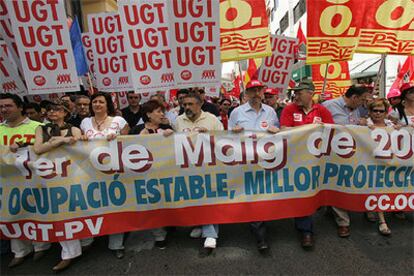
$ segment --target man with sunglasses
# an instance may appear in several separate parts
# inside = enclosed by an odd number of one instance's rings
[[[202,111],[211,113],[217,117],[220,115],[219,109],[213,104],[205,100],[205,92],[203,88],[200,88],[196,87],[192,89],[193,91],[199,94],[202,101],[202,105],[201,107]]]
[[[371,94],[368,87],[359,87],[352,85],[346,92],[344,96],[324,102],[323,104],[331,113],[335,124],[344,125],[358,125],[365,120],[361,115],[361,109],[358,107],[361,107],[367,99],[371,97]],[[347,211],[340,208],[332,207],[338,227],[337,231],[339,237],[345,238],[350,236],[350,219]]]

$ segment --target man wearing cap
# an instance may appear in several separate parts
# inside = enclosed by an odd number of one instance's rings
[[[266,88],[264,92],[264,103],[270,106],[274,109],[276,113],[278,118],[280,118],[283,108],[283,107],[279,105],[278,100],[278,90],[273,88]]]
[[[367,98],[371,97],[371,93],[367,87],[363,87],[351,86],[346,92],[344,96],[324,102],[323,104],[331,113],[335,124],[344,125],[357,125],[361,124],[362,118],[359,107],[363,105]],[[338,225],[338,236],[344,238],[350,236],[350,219],[347,211],[340,208],[332,207],[337,225]]]
[[[265,104],[262,104],[263,95],[266,87],[258,80],[251,80],[246,86],[246,95],[248,99],[248,102],[234,109],[230,115],[229,124],[229,129],[236,133],[240,133],[244,130],[253,131],[266,131],[274,134],[279,131],[279,122],[275,110],[271,107]],[[249,224],[257,242],[257,246],[260,253],[264,253],[268,252],[269,247],[266,240],[266,228],[264,222],[253,222]]]
[[[331,113],[322,105],[313,103],[313,96],[315,88],[312,81],[302,81],[296,87],[292,89],[295,93],[294,98],[294,102],[286,106],[282,112],[280,120],[281,129],[286,128],[299,126],[307,124],[324,123],[334,124]],[[312,216],[307,216],[305,217],[295,218],[295,228],[301,232],[301,244],[304,249],[309,249],[313,247],[313,225]]]

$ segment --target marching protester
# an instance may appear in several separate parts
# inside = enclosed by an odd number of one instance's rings
[[[396,108],[401,102],[401,92],[399,88],[392,88],[387,95],[387,100],[389,101],[390,107],[390,113],[395,110],[396,110]]]
[[[393,118],[396,118],[396,123],[405,126],[409,126],[414,127],[414,85],[410,85],[409,83],[405,83],[400,87],[401,94],[399,103],[395,104],[394,111],[389,115]],[[395,216],[400,219],[406,219],[405,212],[394,212]]]
[[[281,115],[280,124],[282,129],[299,126],[307,124],[317,124],[324,123],[333,124],[333,118],[329,111],[323,106],[319,104],[314,104],[312,98],[314,93],[315,87],[311,81],[302,81],[298,86],[292,89],[295,93],[295,101],[284,108]],[[312,248],[314,243],[313,232],[313,224],[312,215],[304,217],[295,218],[295,223],[296,229],[300,231],[302,236],[301,241],[302,247],[306,249]]]
[[[121,110],[122,114],[122,116],[127,122],[130,128],[134,127],[140,120],[142,116],[141,117],[140,107],[141,95],[132,91],[128,91],[127,96],[128,106]]]
[[[219,116],[219,111],[217,107],[212,103],[208,102],[205,98],[205,92],[204,88],[195,87],[194,89],[193,87],[193,92],[195,92],[199,94],[202,101],[202,108],[201,106],[202,111],[211,113],[212,114],[216,116],[216,117]]]
[[[228,128],[229,110],[231,106],[231,102],[229,99],[225,98],[223,98],[220,102],[220,116],[218,117],[222,124],[223,124],[224,130],[227,130]]]
[[[369,113],[369,121],[368,126],[372,129],[379,127],[394,127],[398,129],[399,127],[398,125],[394,125],[391,121],[386,119],[389,107],[387,100],[380,98],[381,99],[376,99],[368,105]],[[378,212],[378,231],[383,235],[387,236],[391,234],[391,231],[388,226],[385,220],[384,212]]]
[[[272,107],[275,111],[278,117],[279,118],[280,118],[283,108],[278,102],[278,90],[273,88],[266,88],[264,92],[264,103]]]
[[[168,124],[163,124],[165,121],[165,117],[164,106],[156,100],[150,100],[142,105],[141,109],[142,117],[144,124],[140,124],[133,127],[129,132],[129,134],[150,134],[163,133],[167,133],[172,134],[172,127]]]
[[[216,116],[208,112],[204,112],[202,109],[202,100],[199,94],[192,92],[185,96],[183,99],[184,114],[178,116],[174,127],[176,132],[198,132],[202,133],[210,131],[216,131],[223,130],[223,126]],[[204,246],[200,252],[200,256],[203,257],[211,254],[216,247],[219,231],[218,225],[204,225],[200,228],[196,226],[189,235],[195,239],[201,236],[206,239],[204,241]]]
[[[184,113],[183,100],[185,96],[189,94],[189,90],[187,89],[179,89],[176,94],[176,97],[178,102],[178,106],[176,107],[178,110],[178,115],[182,115]]]
[[[80,129],[80,125],[83,119],[90,116],[90,108],[89,110],[90,103],[90,99],[88,96],[82,95],[78,95],[77,97],[76,95],[75,106],[75,114],[68,119],[68,123]]]
[[[235,133],[239,133],[244,130],[253,131],[266,131],[273,134],[279,132],[279,122],[275,110],[269,106],[262,103],[265,86],[260,81],[252,80],[246,86],[246,94],[248,101],[240,106],[234,109],[230,116],[228,128]],[[269,246],[267,242],[265,222],[252,222],[249,224],[257,242],[257,247],[260,253],[264,254],[268,253]]]
[[[42,123],[43,122],[43,118],[40,105],[36,103],[32,102],[30,102],[24,104],[24,112],[29,119]]]
[[[70,111],[66,102],[61,101],[50,104],[47,108],[48,119],[51,123],[37,127],[34,146],[34,152],[39,155],[50,151],[58,147],[66,144],[68,145],[72,145],[81,137],[81,133],[80,129],[71,125],[72,124],[65,123],[65,119],[70,115]],[[61,256],[62,260],[57,265],[53,267],[53,271],[60,271],[65,269],[70,266],[72,260],[78,257],[82,254],[81,243],[79,240],[68,240],[59,242],[62,247]]]
[[[164,95],[160,93],[158,93],[156,94],[151,96],[150,99],[151,100],[155,100],[159,102],[163,107],[165,111],[165,116],[163,119],[163,124],[165,124],[174,125],[177,117],[178,115],[174,109],[170,110],[168,110],[169,106],[169,104],[167,103]]]
[[[363,120],[360,111],[359,107],[363,105],[367,98],[371,97],[370,91],[365,87],[361,87],[351,86],[345,93],[342,97],[323,102],[323,105],[329,110],[332,115],[334,123],[340,125],[356,125],[360,124]],[[335,220],[338,226],[337,232],[339,236],[344,238],[350,236],[350,220],[349,215],[347,211],[336,207],[332,207],[334,212]]]
[[[119,135],[127,135],[130,129],[125,119],[119,116],[114,116],[115,110],[111,97],[109,93],[99,92],[91,96],[90,110],[91,116],[84,119],[83,120],[80,127],[82,131],[82,140],[105,139],[109,141],[114,139]],[[108,245],[109,249],[113,251],[116,257],[120,259],[124,257],[124,244],[123,246],[124,233],[114,234],[109,236],[109,243]],[[89,239],[89,241],[84,243],[86,247],[93,242],[93,239]]]
[[[402,85],[400,89],[401,93],[401,101],[400,103],[395,105],[397,112],[395,112],[393,116],[397,117],[399,120],[400,124],[404,125],[405,126],[413,126],[414,128],[414,85],[411,85],[407,83],[407,84]]]
[[[71,117],[75,112],[75,106],[76,96],[72,94],[71,95],[67,94],[66,94],[62,96],[61,96],[60,100],[65,103],[68,107],[71,113]]]
[[[23,112],[23,100],[18,96],[13,94],[5,93],[0,95],[0,115],[4,121],[0,125],[0,133],[1,137],[0,141],[0,145],[9,146],[12,152],[16,152],[19,148],[31,145],[35,142],[35,135],[36,129],[41,123],[29,119]],[[8,265],[11,268],[22,264],[26,258],[34,251],[33,259],[38,260],[43,257],[45,253],[51,246],[49,243],[41,242],[36,242],[28,240],[11,239],[11,250],[14,254],[14,257]]]
[[[165,136],[170,136],[173,132],[172,127],[162,123],[165,121],[164,106],[160,104],[157,100],[150,100],[142,105],[141,111],[144,124],[140,124],[132,128],[129,132],[129,134],[136,135],[162,134]],[[167,231],[163,228],[157,228],[151,230],[155,240],[155,246],[160,249],[165,249],[167,245]]]

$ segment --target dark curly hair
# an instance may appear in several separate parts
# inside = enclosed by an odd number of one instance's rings
[[[142,105],[141,109],[142,114],[142,118],[144,122],[149,122],[150,120],[147,114],[152,112],[157,109],[160,108],[164,111],[164,107],[159,101],[155,100],[150,100]]]
[[[91,116],[95,116],[94,112],[92,108],[92,102],[93,102],[95,98],[100,97],[100,96],[105,98],[106,102],[107,112],[109,116],[115,116],[115,109],[114,105],[112,101],[111,94],[109,93],[99,92],[97,93],[92,95],[91,97],[90,106],[90,110]]]

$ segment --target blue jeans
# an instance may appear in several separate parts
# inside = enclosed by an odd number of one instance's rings
[[[205,238],[213,238],[217,239],[218,238],[219,228],[217,224],[213,224],[209,225],[203,225],[202,228],[202,237]]]
[[[295,218],[295,225],[296,229],[303,233],[303,234],[308,233],[313,234],[313,223],[312,216],[305,216],[307,217],[303,217]]]

